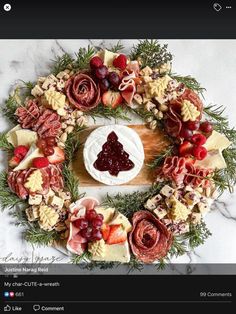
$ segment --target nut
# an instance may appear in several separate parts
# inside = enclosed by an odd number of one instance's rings
[[[153,120],[149,125],[150,129],[152,130],[156,129],[157,125],[157,121],[155,120]]]
[[[164,104],[160,104],[158,107],[159,110],[163,112],[167,112],[168,110],[168,106]]]
[[[65,143],[67,139],[67,133],[65,132],[61,135],[60,140],[62,143]]]
[[[58,142],[57,144],[60,148],[64,149],[65,148],[65,144],[62,142]]]
[[[76,117],[78,118],[82,116],[83,114],[83,112],[79,110],[77,110],[76,113]]]
[[[134,100],[136,101],[136,104],[137,102],[140,106],[143,102],[143,100],[141,95],[137,94],[135,94],[134,96]]]
[[[152,111],[155,116],[158,116],[159,110],[155,108],[152,110]]]
[[[76,122],[75,123],[75,119],[71,118],[66,121],[66,122],[68,125],[75,126]]]
[[[159,111],[157,115],[158,120],[159,119],[162,119],[164,115],[163,116],[163,112]]]
[[[76,124],[77,122],[78,126],[82,127],[83,126],[87,123],[87,121],[86,117],[82,116],[81,117],[77,119]]]
[[[61,125],[62,129],[66,129],[67,128],[67,124],[63,122]]]
[[[153,121],[155,119],[151,116],[147,118],[146,117],[146,122],[149,123]]]
[[[146,110],[148,111],[152,111],[152,109],[156,108],[156,106],[153,102],[149,101],[148,101],[145,106]]]
[[[212,188],[208,187],[205,189],[205,194],[207,198],[208,196],[208,199],[211,195],[211,189]]]
[[[68,126],[65,130],[65,132],[69,134],[69,133],[73,132],[74,128],[73,126]]]
[[[71,202],[68,198],[68,200],[65,200],[64,203],[65,208],[69,209],[68,208],[70,207],[71,203]]]

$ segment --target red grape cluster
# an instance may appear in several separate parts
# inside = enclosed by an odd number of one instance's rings
[[[102,239],[102,235],[101,228],[103,224],[103,220],[104,218],[102,214],[98,214],[94,209],[91,209],[86,211],[86,213],[85,217],[77,219],[74,223],[77,228],[80,229],[79,234],[88,241],[93,241],[100,240]]]
[[[109,72],[107,66],[104,65],[102,60],[100,57],[96,56],[90,60],[90,66],[92,70],[92,71],[99,83],[99,86],[102,93],[106,92],[109,88],[118,88],[118,87],[120,83],[120,79],[119,75],[115,72]]]
[[[52,147],[56,146],[56,141],[55,137],[48,137],[44,139],[38,139],[37,143],[36,144],[38,148],[42,150],[44,155],[46,156],[50,156],[54,154],[54,148]]]

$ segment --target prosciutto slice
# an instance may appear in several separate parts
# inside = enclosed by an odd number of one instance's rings
[[[79,200],[71,205],[70,207],[69,222],[69,235],[67,243],[67,250],[75,254],[80,255],[83,253],[86,248],[87,244],[87,239],[83,238],[79,233],[80,229],[76,227],[75,222],[77,220],[85,216],[86,212],[86,210],[92,209],[99,204],[98,200],[96,198],[90,197],[84,197]]]
[[[135,82],[134,80],[136,76],[134,71],[133,71],[130,73],[126,72],[126,74],[123,78],[120,84],[118,89],[121,91],[121,94],[124,99],[127,103],[129,105],[133,104],[132,103],[133,98],[136,91],[136,87]]]
[[[160,259],[166,256],[169,250],[172,243],[172,235],[165,225],[149,211],[142,210],[134,213],[132,220],[133,228],[129,235],[129,241],[131,249],[136,258],[141,261],[145,263],[151,263]]]

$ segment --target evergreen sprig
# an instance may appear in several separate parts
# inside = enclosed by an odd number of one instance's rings
[[[131,120],[127,115],[128,112],[126,107],[120,106],[113,108],[100,104],[94,109],[90,111],[89,111],[88,115],[91,116],[96,122],[96,118],[104,118],[110,120],[113,118],[113,119],[118,120],[131,121]]]
[[[165,184],[164,182],[160,182],[162,183],[155,184],[150,188],[146,191],[140,192],[142,191],[136,191],[132,193],[129,193],[125,194],[119,193],[113,196],[108,194],[107,195],[102,204],[103,206],[108,207],[113,207],[115,208],[127,217],[130,218],[132,217],[133,213],[139,210],[145,208],[143,207],[146,201],[153,196],[159,193],[161,189]]]
[[[122,49],[123,51],[124,47],[120,40],[116,43],[117,44],[111,46],[108,50],[109,50],[114,53],[119,53]]]
[[[193,77],[188,75],[189,76],[183,76],[175,74],[171,74],[171,77],[179,82],[183,83],[186,87],[196,92],[202,96],[203,96],[203,94],[206,89],[202,87],[200,83],[194,78]]]
[[[6,171],[0,173],[0,206],[1,210],[10,209],[11,209],[17,205],[25,205],[26,203],[26,201],[21,199],[15,194],[12,192],[11,191],[8,185],[7,181],[7,177],[8,175]]]
[[[0,150],[3,150],[9,152],[7,153],[12,153],[12,152],[14,148],[12,144],[8,142],[7,137],[7,132],[2,132],[4,133],[0,133]]]
[[[168,62],[171,62],[173,57],[172,55],[168,50],[168,45],[166,44],[162,46],[157,40],[150,40],[144,39],[146,40],[140,40],[139,43],[132,48],[130,56],[131,60],[138,60],[141,62],[141,66],[144,67],[148,66],[152,68],[157,68],[164,64]]]
[[[95,53],[95,51],[93,47],[89,46],[86,48],[80,48],[78,52],[78,53],[75,54],[76,58],[73,64],[75,69],[78,70],[85,70],[89,68],[89,64],[90,60],[93,56]]]
[[[163,163],[166,157],[174,155],[173,154],[174,146],[170,145],[157,156],[154,159],[151,163],[147,165],[148,167],[152,169],[156,169],[156,168],[161,166]]]
[[[17,116],[15,115],[16,109],[20,106],[20,102],[19,89],[17,88],[12,95],[10,95],[3,106],[1,112],[2,110],[3,115],[7,117],[13,124],[17,124]]]
[[[198,224],[194,224],[190,223],[189,228],[189,232],[185,233],[183,236],[183,238],[187,240],[189,245],[190,249],[194,249],[200,245],[204,244],[205,240],[210,236],[212,235],[210,231],[206,226],[206,224],[203,220]]]
[[[53,244],[54,241],[59,241],[60,239],[60,235],[56,230],[46,231],[42,229],[37,225],[36,224],[32,224],[32,226],[25,230],[24,233],[24,237],[27,242],[40,246],[47,246]]]
[[[57,56],[55,60],[53,60],[52,72],[55,76],[56,75],[60,72],[65,70],[66,69],[71,69],[73,67],[74,59],[69,53],[66,53],[61,56]]]

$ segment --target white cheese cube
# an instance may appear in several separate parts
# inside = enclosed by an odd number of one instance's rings
[[[168,197],[172,196],[175,191],[175,190],[168,185],[166,185],[161,189],[160,193],[165,196]]]
[[[165,208],[161,206],[159,206],[153,211],[156,216],[160,219],[164,218],[167,214],[167,212]]]
[[[63,199],[59,197],[54,195],[54,196],[50,198],[49,203],[51,206],[57,208],[59,210],[61,210],[64,204],[64,200]]]
[[[40,205],[42,201],[42,195],[37,194],[35,195],[30,195],[28,201],[29,205]]]

